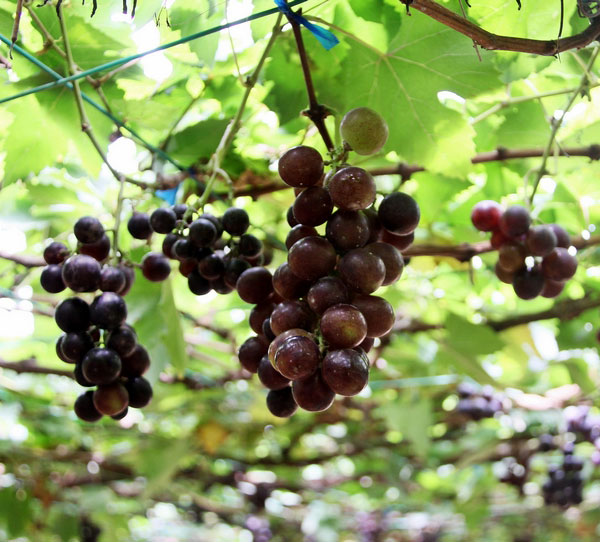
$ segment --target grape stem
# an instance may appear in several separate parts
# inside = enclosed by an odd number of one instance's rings
[[[80,119],[81,127],[82,131],[86,134],[104,162],[112,174],[120,183],[115,214],[115,220],[112,249],[115,258],[120,258],[120,253],[118,247],[118,234],[120,223],[120,217],[122,209],[124,186],[126,180],[125,176],[111,166],[104,151],[94,133],[90,122],[85,111],[80,87],[78,79],[72,82],[75,100]],[[62,5],[58,4],[58,15],[64,46],[64,51],[66,55],[68,76],[76,73],[77,67],[72,56],[65,19],[62,13]]]
[[[318,102],[312,79],[308,58],[302,37],[300,25],[294,20],[288,17],[288,21],[292,28],[300,59],[309,102],[309,108],[303,112],[313,123],[319,132],[329,152],[333,154],[335,147],[325,124],[325,119],[330,113],[329,109]]]

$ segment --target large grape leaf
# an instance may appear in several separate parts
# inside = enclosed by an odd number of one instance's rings
[[[500,82],[490,54],[480,50],[480,61],[469,39],[421,14],[416,13],[409,19],[403,19],[397,33],[384,51],[368,43],[359,35],[334,27],[338,37],[343,38],[348,52],[341,60],[341,68],[337,84],[323,100],[341,111],[360,106],[368,106],[380,112],[389,124],[390,136],[385,149],[397,151],[406,161],[422,164],[433,171],[463,175],[470,167],[470,158],[475,154],[474,133],[465,115],[442,105],[437,94],[443,91],[451,92],[463,98],[470,98],[498,87]],[[352,27],[347,10],[343,12],[340,7],[340,14],[335,17],[342,20],[344,29]]]

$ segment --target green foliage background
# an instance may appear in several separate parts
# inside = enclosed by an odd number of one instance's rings
[[[237,375],[236,348],[250,333],[246,318],[250,307],[235,295],[194,297],[176,272],[164,285],[149,284],[139,276],[127,300],[131,323],[152,355],[153,404],[122,422],[81,423],[71,411],[80,387],[66,377],[0,370],[0,541],[77,541],[83,517],[101,527],[100,541],[251,540],[248,517],[268,518],[274,541],[361,541],[360,515],[369,512],[384,532],[378,540],[504,541],[509,540],[598,540],[600,485],[588,461],[585,503],[564,513],[544,507],[540,495],[548,464],[558,464],[560,453],[534,456],[525,496],[498,482],[498,446],[535,446],[536,435],[563,428],[562,409],[531,410],[517,406],[523,393],[539,394],[572,383],[581,388],[574,400],[594,406],[600,377],[596,338],[600,323],[597,307],[569,319],[549,319],[494,332],[487,323],[551,308],[552,300],[522,301],[493,275],[494,253],[463,264],[449,257],[414,256],[400,281],[381,294],[393,304],[403,324],[422,322],[436,326],[427,332],[395,332],[378,352],[368,391],[321,414],[299,413],[287,421],[271,417],[264,405],[265,392],[253,378]],[[302,11],[333,30],[341,44],[327,52],[306,32],[305,39],[318,98],[336,113],[326,121],[332,134],[345,110],[367,104],[387,118],[391,135],[383,153],[371,158],[351,156],[352,162],[373,169],[405,162],[426,167],[402,185],[421,205],[422,217],[415,243],[443,246],[484,240],[470,225],[470,208],[481,199],[495,199],[505,204],[525,203],[540,164],[540,158],[471,164],[475,154],[499,148],[545,148],[553,125],[584,75],[593,47],[547,59],[521,53],[475,51],[469,39],[392,0],[332,0],[306,3]],[[71,90],[59,87],[3,104],[0,110],[0,233],[7,244],[21,240],[21,252],[38,257],[49,238],[73,243],[72,225],[80,215],[96,215],[109,227],[114,223],[118,185],[83,133]],[[256,65],[276,18],[272,16],[248,24],[250,42],[232,55],[228,33],[217,34],[165,51],[173,72],[161,82],[145,76],[141,63],[130,64],[103,80],[101,89],[114,115],[185,166],[206,164],[238,108],[245,90],[242,81]],[[306,94],[292,33],[287,27],[277,41],[246,107],[241,128],[223,164],[239,192],[276,182],[274,162],[288,147],[303,142],[325,151],[316,131],[300,113],[306,106]],[[75,61],[83,70],[137,52],[132,33],[157,19],[161,44],[223,22],[224,2],[177,0],[167,10],[156,0],[141,1],[134,22],[118,17],[121,2],[103,2],[92,20],[89,5],[64,2],[64,14]],[[53,351],[58,330],[47,314],[60,295],[51,298],[39,287],[39,270],[0,259],[0,358],[5,362],[33,359],[49,369],[65,369]],[[600,166],[589,158],[552,158],[531,208],[535,221],[561,223],[573,236],[593,234],[600,221]],[[491,32],[553,40],[558,32],[559,2],[524,1],[520,12],[512,0],[473,0],[467,16]],[[594,65],[556,137],[561,148],[600,144],[598,68]],[[506,415],[480,422],[457,423],[451,414],[456,404],[455,384],[465,378],[496,386],[516,403]],[[255,232],[275,248],[272,268],[284,261],[285,213],[294,196],[289,189],[234,201],[249,210]],[[33,10],[59,48],[64,46],[54,8],[30,3],[24,13],[18,43],[58,73],[66,73],[65,63],[27,11]],[[579,252],[580,267],[558,300],[598,299],[600,286],[599,248],[593,245]],[[16,53],[10,71],[1,71],[0,98],[53,80]],[[177,171],[138,144],[131,179],[150,182]],[[162,205],[152,191],[126,184],[123,216]],[[105,149],[116,126],[90,107],[86,108],[94,133]],[[578,17],[574,0],[565,0],[565,36],[581,31],[588,23]],[[10,36],[16,2],[0,0],[0,34]],[[119,244],[137,262],[149,248],[120,231]],[[398,175],[377,176],[381,195],[400,187]],[[196,199],[197,184],[187,179],[178,195]],[[168,382],[186,376],[199,390]],[[268,0],[255,0],[252,12],[272,7]],[[81,88],[99,102],[98,92],[84,80]],[[245,14],[240,4],[229,9],[230,19]],[[589,459],[594,448],[580,445],[577,452]],[[460,14],[458,1],[439,2]],[[222,214],[228,203],[218,201],[211,210]]]

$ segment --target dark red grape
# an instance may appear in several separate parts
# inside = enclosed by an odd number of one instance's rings
[[[116,415],[126,409],[129,403],[129,395],[127,389],[119,382],[115,382],[111,384],[101,385],[93,392],[93,399],[94,405],[98,411],[105,415],[112,416]]]
[[[400,192],[396,192],[386,196],[382,201],[378,210],[378,216],[384,228],[393,233],[401,235],[407,235],[413,232],[418,225],[420,218],[420,210],[418,205],[414,199],[405,193]]]
[[[87,387],[92,387],[95,385],[94,384],[87,380],[83,374],[82,369],[82,365],[81,363],[77,363],[74,370],[73,374],[76,381],[80,386]]]
[[[414,241],[414,232],[407,235],[397,235],[390,232],[384,229],[381,235],[381,241],[394,246],[397,250],[402,251],[406,250]]]
[[[217,240],[219,240],[224,230],[223,226],[222,219],[214,216],[214,215],[208,213],[204,213],[198,217],[204,219],[211,221],[215,227],[217,232]]]
[[[80,254],[84,254],[93,258],[99,262],[102,262],[108,258],[110,251],[111,244],[109,239],[107,235],[103,235],[100,240],[94,243],[88,244],[84,244],[80,245],[79,250]]]
[[[367,337],[375,338],[380,337],[388,333],[393,327],[395,320],[395,314],[392,305],[384,299],[378,296],[357,294],[353,297],[351,303],[361,312],[365,319],[367,326]]]
[[[55,314],[55,320],[59,328],[66,332],[82,332],[87,330],[90,325],[90,309],[88,304],[83,300],[79,298],[70,298],[63,301],[56,307]]]
[[[357,394],[364,389],[368,381],[369,371],[369,363],[366,355],[348,347],[347,349],[335,350],[328,352],[323,360],[321,372],[324,380],[332,391],[341,395],[348,396],[352,396]]]
[[[123,419],[128,413],[128,407],[127,407],[119,413],[111,416],[112,419],[117,421]]]
[[[176,242],[180,240],[180,238],[177,234],[169,233],[164,238],[162,244],[162,251],[165,256],[171,259],[175,259],[176,257],[174,253],[173,248]]]
[[[74,410],[76,415],[82,420],[88,422],[95,422],[102,418],[103,414],[98,411],[93,402],[94,391],[90,390],[78,396],[74,404]]]
[[[295,187],[307,187],[315,185],[320,181],[323,174],[324,168],[323,160],[319,152],[315,149],[311,147],[301,145],[292,148],[285,152],[279,160],[278,167],[279,174],[283,181],[290,186]]]
[[[306,299],[311,309],[318,315],[323,314],[328,308],[341,303],[348,303],[350,296],[347,288],[342,280],[336,277],[322,277],[315,282],[308,292]]]
[[[349,211],[337,210],[330,218],[327,223],[326,230],[326,237],[338,251],[343,252],[356,248],[363,247],[368,242],[370,235],[369,221],[364,213],[356,211]]]
[[[531,223],[531,218],[528,210],[522,206],[514,205],[505,210],[501,216],[498,225],[501,232],[507,237],[514,238],[527,233]]]
[[[147,350],[141,345],[137,344],[129,354],[121,357],[122,367],[121,372],[121,376],[131,378],[141,376],[150,368],[150,358]],[[124,342],[124,340],[119,342]]]
[[[250,312],[249,319],[249,323],[252,330],[256,333],[260,335],[263,331],[263,322],[269,318],[275,306],[275,304],[269,301],[266,301],[259,304],[252,308]]]
[[[153,230],[158,233],[165,234],[170,233],[176,226],[177,217],[174,211],[170,208],[157,208],[152,213],[150,217],[150,224]]]
[[[276,336],[271,327],[270,322],[270,318],[266,318],[263,322],[262,329],[262,334],[266,339],[266,340],[270,342],[276,338]]]
[[[152,388],[149,382],[142,377],[131,378],[125,385],[129,396],[129,406],[135,408],[143,408],[151,401],[153,394]]]
[[[284,388],[276,390],[270,390],[268,394],[267,393],[266,404],[268,409],[274,416],[281,417],[290,417],[297,411],[297,405],[293,397],[291,387],[288,386]]]
[[[400,277],[404,268],[404,262],[401,252],[393,246],[384,242],[378,242],[369,244],[365,247],[368,251],[377,256],[383,261],[385,268],[385,277],[382,285],[385,286],[396,282]]]
[[[373,346],[374,344],[374,339],[370,337],[366,337],[357,347],[355,347],[360,353],[361,349],[365,354],[369,352]]]
[[[255,257],[259,256],[262,250],[263,244],[258,238],[253,235],[249,234],[244,234],[239,238],[238,249],[240,255],[246,257]]]
[[[146,240],[151,237],[153,230],[151,226],[149,216],[145,213],[134,212],[128,221],[127,228],[131,236],[136,239],[142,240]]]
[[[325,410],[331,406],[335,397],[335,393],[327,384],[322,377],[320,369],[306,378],[301,380],[297,380],[292,383],[292,391],[293,397],[297,404],[305,410],[315,412]]]
[[[275,358],[276,352],[280,345],[288,338],[294,336],[302,336],[311,338],[311,340],[314,340],[313,335],[307,331],[303,329],[296,328],[288,330],[282,333],[272,340],[268,347],[268,352],[267,352],[269,360],[275,368]]]
[[[314,236],[302,238],[291,247],[288,256],[288,263],[292,272],[297,276],[306,280],[315,280],[330,273],[336,265],[337,257],[334,247],[330,242],[325,239]]]
[[[289,329],[299,328],[303,329],[310,330],[313,324],[313,318],[308,306],[304,303],[296,301],[283,301],[275,306],[270,316],[270,323],[272,331],[277,335]]]
[[[269,360],[267,354],[261,358],[258,368],[257,374],[263,386],[271,390],[276,390],[284,388],[288,386],[290,380],[282,375],[275,369],[274,369]]]
[[[275,271],[272,279],[274,290],[283,298],[287,300],[295,300],[305,295],[310,287],[310,281],[307,281],[296,276],[291,270],[287,263],[282,263]]]
[[[549,224],[549,226],[553,231],[557,239],[557,247],[568,248],[571,244],[570,237],[566,230],[557,224]]]
[[[109,333],[105,343],[107,348],[115,351],[121,358],[122,362],[126,356],[131,356],[136,349],[137,343],[137,338],[133,329],[133,328],[127,325],[123,325],[115,328]]]
[[[568,252],[568,249],[561,247],[557,247],[549,254],[542,259],[542,272],[545,278],[557,281],[562,281],[570,279],[575,274],[577,267],[577,259]]]
[[[76,292],[92,292],[99,288],[101,277],[101,268],[99,263],[94,258],[87,255],[80,254],[72,256],[66,260],[62,267],[62,278],[65,285]]]
[[[564,282],[551,280],[552,279],[545,279],[543,288],[540,294],[543,297],[548,298],[552,298],[556,297],[563,291],[565,284]]]
[[[339,260],[338,270],[342,279],[348,287],[358,292],[368,294],[375,292],[382,284],[385,277],[385,267],[383,261],[377,256],[364,248],[351,250]]]
[[[219,278],[209,281],[211,288],[217,293],[221,295],[226,295],[232,292],[235,288],[231,287],[230,285],[226,283],[223,277],[219,277]]]
[[[198,264],[198,272],[205,278],[209,280],[215,280],[224,275],[225,271],[225,262],[219,254],[214,253],[203,258]]]
[[[484,200],[477,203],[473,208],[471,214],[471,220],[476,229],[480,231],[487,232],[495,230],[499,227],[499,221],[503,211],[502,206],[497,202],[490,200]]]
[[[544,285],[544,277],[538,267],[535,267],[531,269],[524,268],[516,272],[513,279],[513,287],[516,295],[522,299],[528,300],[533,299],[541,293]]]
[[[298,223],[308,226],[317,226],[326,222],[333,210],[333,203],[329,192],[325,189],[319,186],[312,186],[302,191],[297,197],[293,205],[293,214]]]
[[[126,278],[124,273],[120,268],[109,266],[105,266],[101,272],[100,290],[104,292],[121,292],[125,288],[126,282]]]
[[[252,373],[256,373],[258,369],[259,364],[262,357],[267,354],[268,346],[267,342],[260,336],[248,338],[240,347],[238,351],[238,358],[243,368]]]
[[[347,304],[337,304],[327,309],[323,314],[321,318],[320,325],[321,332],[323,337],[328,344],[330,349],[349,348],[359,345],[364,339],[367,333],[367,323],[364,316],[355,306]]]
[[[70,253],[69,249],[62,243],[58,242],[53,242],[45,248],[43,253],[43,257],[46,263],[50,265],[55,265],[59,264],[63,262],[69,257]]]
[[[511,242],[510,238],[506,236],[499,230],[495,230],[492,234],[490,239],[490,243],[493,248],[497,250],[501,248],[505,243],[509,243]]]
[[[288,250],[299,240],[306,237],[314,236],[318,236],[317,230],[311,226],[301,225],[303,224],[299,224],[293,227],[288,233],[286,237],[285,243]]]
[[[161,253],[150,252],[144,256],[141,262],[143,275],[147,279],[154,282],[159,282],[164,280],[169,276],[171,269],[168,259]]]
[[[222,218],[222,224],[225,231],[233,236],[240,236],[246,233],[250,223],[249,217],[246,211],[243,209],[233,207],[226,210]]]
[[[55,346],[55,351],[58,358],[64,362],[69,363],[73,363],[75,362],[65,356],[62,350],[62,343],[66,335],[62,334],[58,339]]]
[[[288,225],[292,228],[297,225],[298,225],[298,222],[294,216],[293,209],[293,205],[289,207],[287,211],[286,218]]]
[[[238,280],[241,274],[246,270],[250,268],[250,264],[243,259],[234,257],[225,262],[225,271],[223,277],[226,284],[232,288],[235,288]]]
[[[531,255],[536,256],[544,256],[550,253],[557,245],[557,239],[552,228],[548,226],[534,226],[529,228],[526,239],[526,244]]]
[[[125,321],[127,314],[126,304],[122,297],[113,292],[105,292],[94,299],[90,307],[90,319],[93,324],[103,329],[112,329],[120,325]]]
[[[376,188],[374,179],[367,171],[361,168],[352,166],[341,169],[335,173],[329,181],[328,188],[334,205],[340,209],[356,211],[368,208],[372,204],[375,199],[376,193]]]
[[[66,286],[62,278],[62,266],[54,264],[44,267],[40,276],[40,284],[44,290],[50,293],[58,293],[64,290]]]
[[[175,214],[178,220],[182,220],[190,208],[187,204],[183,203],[179,204],[174,204],[171,208]]]
[[[114,351],[104,348],[96,347],[87,352],[82,362],[82,368],[83,376],[90,382],[94,384],[108,384],[116,380],[120,373],[122,365],[119,357]]]
[[[246,270],[240,275],[237,281],[236,286],[237,291],[240,298],[248,303],[257,304],[264,302],[273,291],[272,278],[271,272],[262,267],[254,267]]]
[[[527,254],[523,246],[519,244],[508,243],[501,246],[498,252],[498,265],[503,268],[504,271],[515,272],[524,266]]]
[[[191,259],[195,259],[198,251],[197,250],[198,247],[188,239],[180,238],[176,241],[175,241],[171,250],[172,255],[177,259],[181,261]]]
[[[120,296],[125,296],[130,290],[135,280],[135,273],[134,268],[130,266],[125,264],[120,264],[119,269],[124,273],[126,281],[124,288],[118,292]]]
[[[321,358],[319,347],[313,339],[305,336],[290,336],[282,342],[280,346],[276,349],[274,368],[285,377],[291,380],[297,380],[308,376],[316,371]]]
[[[501,266],[499,262],[496,262],[494,270],[497,277],[501,282],[512,285],[514,277],[515,271],[509,271],[505,269]]]
[[[78,219],[74,226],[74,233],[79,242],[86,244],[91,244],[100,240],[104,234],[104,228],[98,219],[90,216],[86,216]]]
[[[94,347],[94,342],[91,336],[88,332],[72,332],[66,334],[62,339],[60,346],[63,355],[73,363],[81,362],[86,354]]]
[[[189,227],[189,238],[193,244],[199,247],[208,247],[212,245],[217,238],[217,230],[213,222],[205,218],[199,218],[191,223]]]

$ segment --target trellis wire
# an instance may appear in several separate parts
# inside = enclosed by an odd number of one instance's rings
[[[82,92],[82,97],[85,101],[114,122],[118,126],[126,130],[144,146],[149,150],[157,154],[167,161],[171,163],[180,170],[184,171],[188,168],[180,164],[161,149],[148,142],[133,129],[126,124],[96,102],[86,94]],[[62,75],[56,72],[23,49],[19,46],[15,44],[13,49],[44,71],[57,79],[61,79]],[[0,34],[0,41],[9,44],[4,36]],[[73,87],[72,83],[64,83],[71,90]]]
[[[153,53],[168,49],[220,31],[276,13],[280,11],[279,7],[274,7],[244,18],[211,28],[179,39],[152,49],[123,58],[112,61],[67,77],[62,77],[52,82],[37,86],[14,95],[0,99],[0,103],[4,103],[19,98],[44,90],[69,83],[69,82],[95,74],[101,71],[114,68]],[[308,0],[294,0],[288,3],[289,8],[305,2]],[[11,42],[0,33],[0,40],[9,46]],[[30,54],[27,54],[27,58],[31,60]]]

